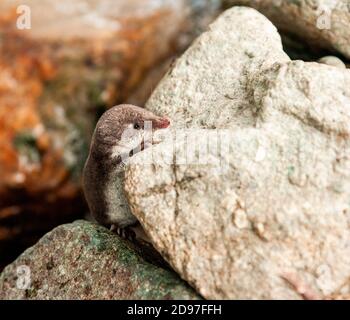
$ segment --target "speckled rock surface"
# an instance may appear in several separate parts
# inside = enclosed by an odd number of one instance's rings
[[[169,116],[176,127],[191,127],[222,128],[251,125],[254,120],[250,99],[251,93],[246,88],[251,80],[248,78],[247,74],[269,68],[276,62],[289,62],[289,58],[283,51],[280,37],[272,23],[252,9],[242,8],[224,13],[215,23],[210,26],[210,32],[202,34],[177,62],[173,66],[157,87],[146,104],[146,108],[158,113]],[[245,25],[241,26],[233,21],[229,12],[233,13],[239,22],[244,21]],[[258,38],[255,33],[261,27]],[[236,104],[241,108],[232,108]]]
[[[4,269],[0,277],[0,299],[199,299],[198,295],[174,273],[156,266],[146,261],[133,250],[122,240],[104,228],[85,221],[77,221],[73,223],[60,226],[44,236],[36,245],[28,249],[13,263]],[[29,270],[29,281],[21,281],[20,277],[25,274],[17,270],[25,265]],[[16,288],[18,283],[21,289]]]
[[[350,59],[350,4],[348,0],[332,0],[330,1],[322,0],[230,0],[223,0],[227,6],[236,5],[245,5],[254,7],[264,14],[278,27],[280,31],[297,37],[307,42],[312,49],[326,49],[340,53]]]
[[[346,297],[350,292],[350,88],[350,71],[321,64],[292,61],[283,53],[280,38],[274,26],[262,15],[253,9],[236,7],[224,12],[177,62],[157,88],[146,105],[148,109],[172,119],[174,128],[229,129],[226,142],[231,148],[222,154],[214,149],[208,151],[212,164],[182,164],[144,165],[136,161],[152,150],[146,150],[132,158],[132,163],[127,170],[125,187],[132,210],[146,230],[158,250],[177,272],[206,298],[243,298],[284,299]],[[153,149],[154,153],[173,154],[171,139],[167,140]],[[203,133],[188,144],[193,151],[198,145],[205,146],[208,140]],[[181,149],[185,141],[176,139],[177,149]],[[215,164],[227,163],[224,172]]]
[[[218,9],[218,0],[179,0],[117,0],[61,0],[1,0],[0,8],[0,176],[0,270],[4,259],[8,262],[52,228],[60,224],[71,221],[83,215],[85,210],[83,198],[80,191],[81,170],[86,158],[90,137],[96,120],[102,111],[137,94],[133,101],[142,105],[164,73],[164,68],[155,73],[163,63],[183,51],[197,34],[206,26]],[[16,10],[18,5],[27,5],[31,12],[31,29],[21,30],[16,28],[17,15]]]

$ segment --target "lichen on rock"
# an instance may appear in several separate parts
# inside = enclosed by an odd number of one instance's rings
[[[34,246],[28,249],[14,262],[5,268],[0,277],[0,299],[199,299],[200,297],[184,282],[173,272],[148,262],[141,256],[128,246],[126,242],[103,227],[84,221],[77,221],[71,224],[62,225],[47,234]],[[18,288],[18,283],[25,274],[18,273],[18,268],[27,267],[29,279],[27,286]]]

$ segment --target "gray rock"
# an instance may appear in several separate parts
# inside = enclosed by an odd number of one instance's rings
[[[245,5],[253,7],[265,15],[278,27],[280,31],[296,36],[305,41],[314,49],[326,49],[341,53],[350,59],[350,5],[349,1],[345,0],[323,1],[325,0],[258,0],[223,0],[227,6],[238,5]]]
[[[146,105],[148,109],[171,118],[175,128],[229,129],[227,139],[232,148],[226,153],[209,152],[210,164],[194,165],[180,163],[144,165],[136,160],[148,153],[173,155],[171,139],[132,158],[132,164],[127,168],[125,188],[131,209],[143,226],[157,249],[176,271],[206,298],[244,298],[283,299],[344,297],[350,294],[350,91],[350,71],[316,63],[305,63],[301,61],[291,61],[282,50],[280,38],[274,26],[262,15],[250,8],[235,7],[223,13],[177,62],[162,81]],[[208,142],[203,133],[193,139],[203,146]],[[178,137],[175,150],[179,150],[185,142],[184,137]],[[223,172],[214,162],[228,164]]]
[[[142,250],[137,252],[125,242],[104,228],[85,221],[77,221],[73,223],[60,226],[44,236],[36,245],[26,251],[14,262],[5,268],[0,277],[0,299],[199,299],[198,295],[173,273],[146,261],[150,258],[149,250]],[[25,278],[27,274],[29,278]]]
[[[318,62],[324,64],[336,67],[345,69],[346,67],[346,66],[342,60],[337,57],[333,56],[325,56],[318,60]]]

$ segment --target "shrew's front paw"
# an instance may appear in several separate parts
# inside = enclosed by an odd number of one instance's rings
[[[113,232],[117,234],[117,235],[123,239],[133,241],[135,241],[136,237],[136,235],[134,231],[129,227],[127,227],[121,228],[115,225],[112,225],[110,229]]]

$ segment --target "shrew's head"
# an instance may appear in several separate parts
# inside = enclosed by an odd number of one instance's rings
[[[98,159],[115,159],[119,157],[131,156],[137,152],[143,150],[145,146],[145,136],[146,132],[152,132],[156,130],[167,128],[170,124],[170,121],[166,118],[158,116],[142,108],[132,105],[122,104],[124,105],[115,106],[104,113],[99,120],[96,126],[92,142],[90,151],[93,156]]]

